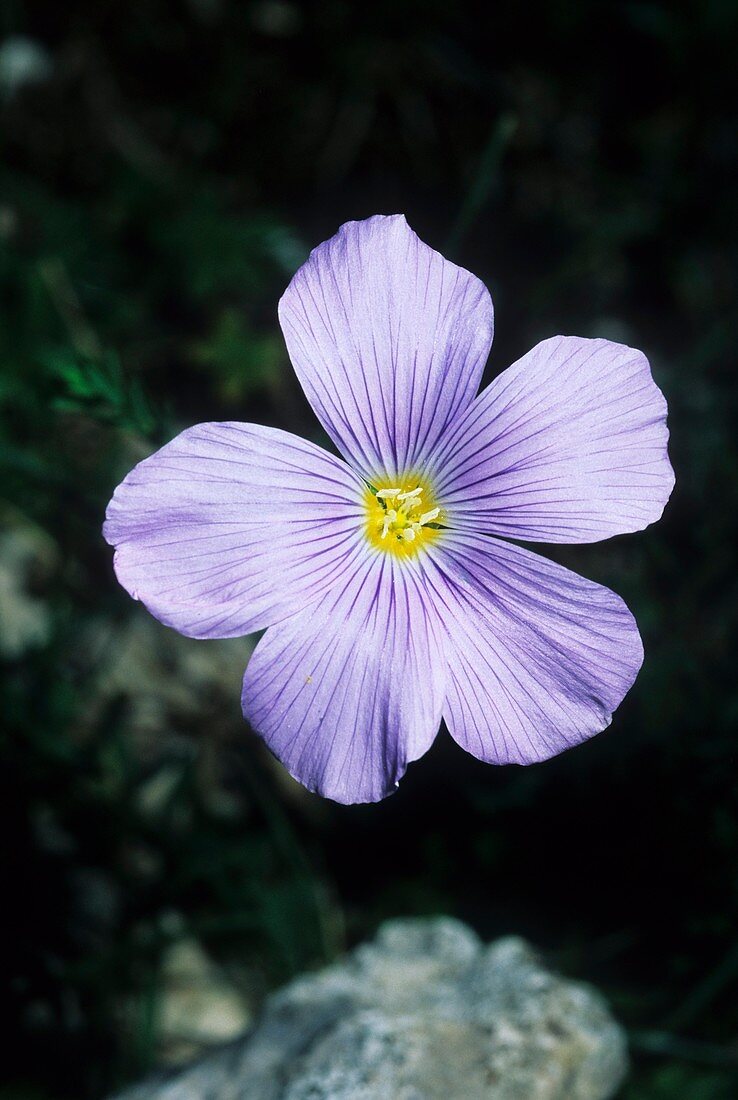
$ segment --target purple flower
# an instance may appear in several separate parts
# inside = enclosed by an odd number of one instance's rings
[[[343,803],[377,801],[393,791],[407,766],[430,748],[443,718],[457,743],[484,762],[528,764],[547,759],[604,729],[637,675],[644,654],[635,621],[622,600],[610,591],[498,536],[533,542],[586,543],[641,529],[659,518],[675,481],[667,454],[666,405],[642,352],[605,340],[558,336],[538,344],[476,396],[493,335],[493,307],[484,284],[422,243],[400,215],[345,224],[335,237],[315,249],[280,301],[279,316],[290,355],[305,394],[343,458],[283,431],[251,424],[211,423],[193,426],[134,469],[116,490],[108,509],[104,536],[114,547],[119,582],[160,621],[193,638],[224,638],[266,629],[244,675],[242,703],[245,716],[292,775],[312,790]]]

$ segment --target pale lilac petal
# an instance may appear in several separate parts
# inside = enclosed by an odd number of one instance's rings
[[[279,316],[291,358],[308,399],[338,449],[370,480],[380,473],[391,477],[421,464],[458,413],[468,406],[477,391],[492,339],[494,310],[487,290],[475,276],[451,263],[419,240],[401,215],[346,223],[333,238],[317,247],[292,280],[280,303]]]
[[[659,518],[673,488],[674,477],[667,453],[666,401],[653,381],[647,359],[637,350],[604,340],[557,337],[544,341],[499,376],[462,415],[440,445],[433,464],[438,470],[435,487],[450,526],[527,540],[569,543],[590,542],[642,529]]]
[[[116,547],[115,568],[120,583],[161,621],[188,636],[207,638],[239,636],[257,630],[300,610],[337,582],[362,550],[362,486],[358,477],[341,461],[320,448],[286,432],[261,426],[233,423],[209,423],[190,428],[133,469],[117,489],[108,507],[104,535]]]
[[[528,764],[549,758],[608,727],[613,712],[635,680],[644,655],[636,623],[622,600],[616,594],[530,551],[487,536],[446,532],[440,549],[431,550],[426,567],[427,581],[446,631],[448,671],[444,718],[453,737],[466,750],[486,762]]]
[[[245,674],[243,690],[243,713],[291,774],[308,788],[341,803],[374,802],[393,792],[408,763],[420,757],[430,746],[439,728],[444,687],[444,664],[434,615],[422,598],[417,571],[390,556],[368,552],[359,568],[345,576],[345,585],[321,599],[306,612],[268,630],[257,646]]]

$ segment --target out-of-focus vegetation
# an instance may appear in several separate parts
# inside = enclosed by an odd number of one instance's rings
[[[467,919],[487,938],[512,930],[533,938],[565,972],[599,982],[632,1035],[634,1065],[625,1100],[725,1100],[738,1094],[738,700],[735,653],[738,488],[736,444],[736,151],[738,8],[728,0],[685,3],[502,5],[318,2],[208,0],[51,4],[14,1],[0,11],[0,302],[0,652],[2,679],[3,992],[7,1000],[1,1096],[33,1099],[97,1097],[163,1058],[183,1057],[207,1038],[244,1024],[266,989],[364,936],[386,915],[445,911]],[[131,464],[185,425],[204,419],[253,419],[322,439],[291,373],[276,320],[276,300],[308,249],[350,218],[403,210],[420,235],[488,282],[498,310],[491,374],[554,332],[609,336],[644,348],[669,399],[677,489],[662,523],[646,533],[554,556],[622,593],[638,617],[648,654],[643,672],[609,732],[562,758],[529,770],[488,768],[463,755],[445,734],[384,805],[344,809],[305,794],[286,778],[239,718],[239,685],[250,642],[189,642],[157,625],[117,587],[99,528],[108,496]]]

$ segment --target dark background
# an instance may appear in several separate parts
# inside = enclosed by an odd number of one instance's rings
[[[209,0],[48,4],[9,0],[0,11],[0,349],[0,671],[2,675],[2,991],[9,1002],[2,1065],[5,1098],[92,1098],[183,1052],[171,1023],[173,953],[183,946],[200,961],[184,985],[219,983],[252,1009],[266,990],[367,936],[385,916],[443,912],[462,917],[486,937],[525,934],[565,973],[598,983],[631,1034],[634,1066],[623,1098],[730,1098],[738,1095],[738,699],[734,652],[736,597],[736,65],[738,8],[734,2],[504,5],[376,0],[372,3]],[[275,424],[321,441],[319,428],[294,381],[276,320],[276,301],[306,252],[349,219],[402,210],[423,239],[485,280],[496,302],[497,330],[489,377],[549,334],[605,335],[644,348],[668,400],[677,487],[662,522],[642,534],[555,552],[557,559],[621,593],[635,612],[645,641],[646,665],[609,731],[558,759],[528,769],[484,767],[442,735],[385,804],[347,809],[308,795],[287,779],[239,717],[239,682],[251,642],[188,642],[157,624],[116,585],[100,529],[107,497],[133,462],[193,421],[232,418]]]

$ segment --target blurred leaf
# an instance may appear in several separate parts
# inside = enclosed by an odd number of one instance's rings
[[[53,407],[63,412],[78,412],[150,438],[157,429],[159,422],[138,380],[124,375],[117,356],[110,351],[97,361],[80,358],[62,349],[48,352],[39,358],[52,378],[61,383],[63,395],[54,398]]]
[[[258,334],[252,330],[242,312],[234,308],[226,308],[217,317],[214,330],[208,339],[197,345],[193,357],[213,374],[219,398],[225,403],[234,405],[241,404],[251,395],[260,391],[268,391],[278,378],[279,366],[283,359],[283,341],[273,332]]]

